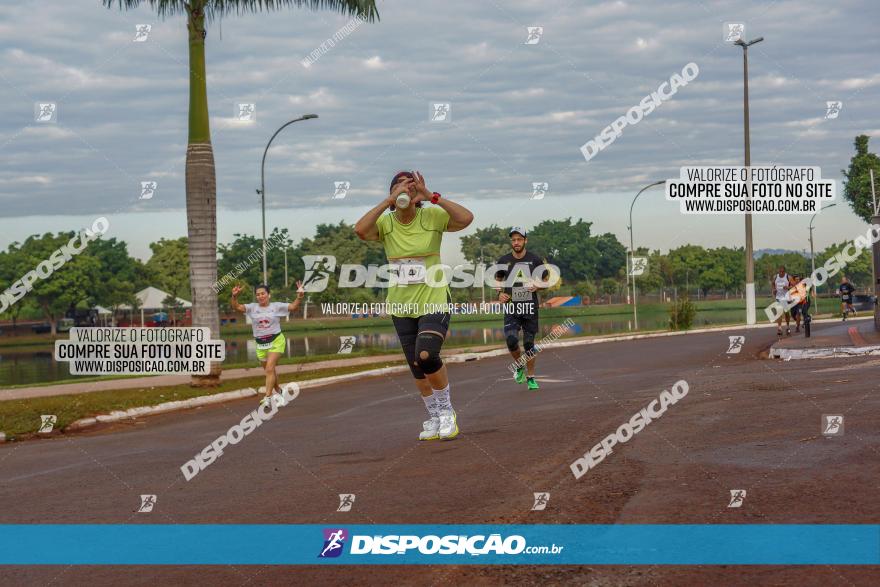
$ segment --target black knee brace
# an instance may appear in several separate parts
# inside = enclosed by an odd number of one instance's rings
[[[512,352],[519,349],[519,341],[517,337],[513,335],[508,335],[506,339],[507,348]]]
[[[399,337],[403,351],[412,374],[415,379],[424,379],[425,376],[416,359],[416,354],[415,349],[417,336],[414,334],[407,334],[405,335],[400,335]]]
[[[430,374],[437,372],[442,367],[443,363],[440,357],[440,350],[443,342],[443,338],[437,334],[431,333],[420,333],[416,339],[415,350],[416,362],[423,373]]]
[[[526,353],[533,354],[535,347],[534,343],[535,333],[524,331],[523,335],[523,346]]]

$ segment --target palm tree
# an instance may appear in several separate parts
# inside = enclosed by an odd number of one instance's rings
[[[206,81],[205,52],[206,20],[227,15],[278,9],[291,6],[327,9],[373,21],[378,17],[375,0],[192,0],[101,0],[108,9],[118,4],[121,9],[136,8],[143,2],[158,12],[159,17],[186,14],[189,38],[190,89],[188,139],[186,158],[185,183],[192,297],[192,326],[209,327],[215,339],[219,337],[219,312],[216,294],[211,286],[217,279],[216,198],[216,175],[210,133]],[[209,376],[193,376],[191,384],[195,386],[219,385],[220,363],[214,362]]]

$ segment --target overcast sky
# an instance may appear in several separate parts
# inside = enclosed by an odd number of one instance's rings
[[[839,179],[852,154],[855,134],[869,133],[880,150],[880,77],[876,65],[880,44],[876,31],[880,8],[876,1],[676,2],[468,1],[415,1],[379,3],[380,22],[360,25],[307,68],[301,61],[352,19],[335,13],[288,9],[273,13],[230,17],[210,24],[206,43],[209,103],[217,172],[219,241],[227,243],[235,232],[259,233],[260,160],[268,137],[284,122],[308,112],[321,118],[295,124],[277,137],[267,159],[268,226],[288,227],[295,239],[312,235],[316,222],[354,221],[386,193],[390,177],[400,169],[421,169],[430,188],[473,208],[477,216],[472,229],[490,224],[531,226],[546,218],[580,217],[628,242],[627,217],[632,196],[650,181],[676,177],[682,165],[737,165],[742,163],[742,50],[724,42],[724,23],[743,22],[747,38],[766,37],[749,51],[753,164],[821,166],[824,177]],[[149,241],[186,235],[184,177],[188,101],[187,36],[183,16],[159,20],[146,8],[122,13],[93,1],[47,0],[0,5],[0,96],[6,109],[0,121],[0,247],[35,233],[81,228],[100,215],[110,219],[110,234],[128,242],[131,253],[146,259]],[[685,216],[656,189],[642,195],[634,215],[635,243],[665,250],[685,243],[738,246],[744,241],[741,216]],[[579,147],[691,61],[699,64],[700,76],[587,163]],[[755,248],[806,249],[808,216],[755,217]],[[817,219],[817,248],[855,236],[863,225],[843,202]],[[57,102],[57,123],[35,122],[34,103]],[[451,122],[430,121],[433,102],[451,103]],[[236,120],[238,103],[256,104],[255,123]],[[154,198],[139,200],[142,180],[159,182]],[[844,102],[838,118],[826,119],[826,101]],[[134,42],[136,24],[152,24],[146,42]],[[333,199],[335,181],[351,182],[345,199]],[[550,183],[544,199],[533,199],[532,182]],[[544,27],[538,43],[525,44],[529,26]],[[447,239],[445,250],[457,249],[456,239]]]

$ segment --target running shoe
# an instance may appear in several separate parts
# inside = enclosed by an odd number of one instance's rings
[[[420,441],[432,440],[440,438],[439,434],[440,424],[440,417],[433,417],[423,422],[423,430],[418,437]]]
[[[790,335],[791,333],[790,327],[786,327],[786,335]]]
[[[515,371],[514,375],[514,379],[516,383],[521,384],[526,381],[525,370],[522,366]]]
[[[527,385],[529,390],[535,390],[539,389],[539,386],[537,382],[534,377],[528,377],[527,380]]]
[[[441,410],[439,416],[439,426],[438,435],[441,440],[450,440],[454,438],[458,435],[459,431],[457,424],[457,416],[455,410],[450,408],[450,409]]]
[[[264,396],[260,399],[259,406],[261,408],[266,405],[270,405],[271,401],[271,396]]]

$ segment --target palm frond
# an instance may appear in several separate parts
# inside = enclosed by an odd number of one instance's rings
[[[300,8],[305,7],[315,11],[326,10],[354,16],[358,15],[365,20],[372,22],[378,20],[379,16],[375,0],[204,0],[205,13],[210,17],[220,17],[232,14],[256,13],[266,11],[272,11],[292,7]],[[116,4],[122,10],[137,8],[142,4],[148,5],[161,17],[179,14],[186,14],[190,2],[179,0],[101,0],[106,7],[111,8]]]

